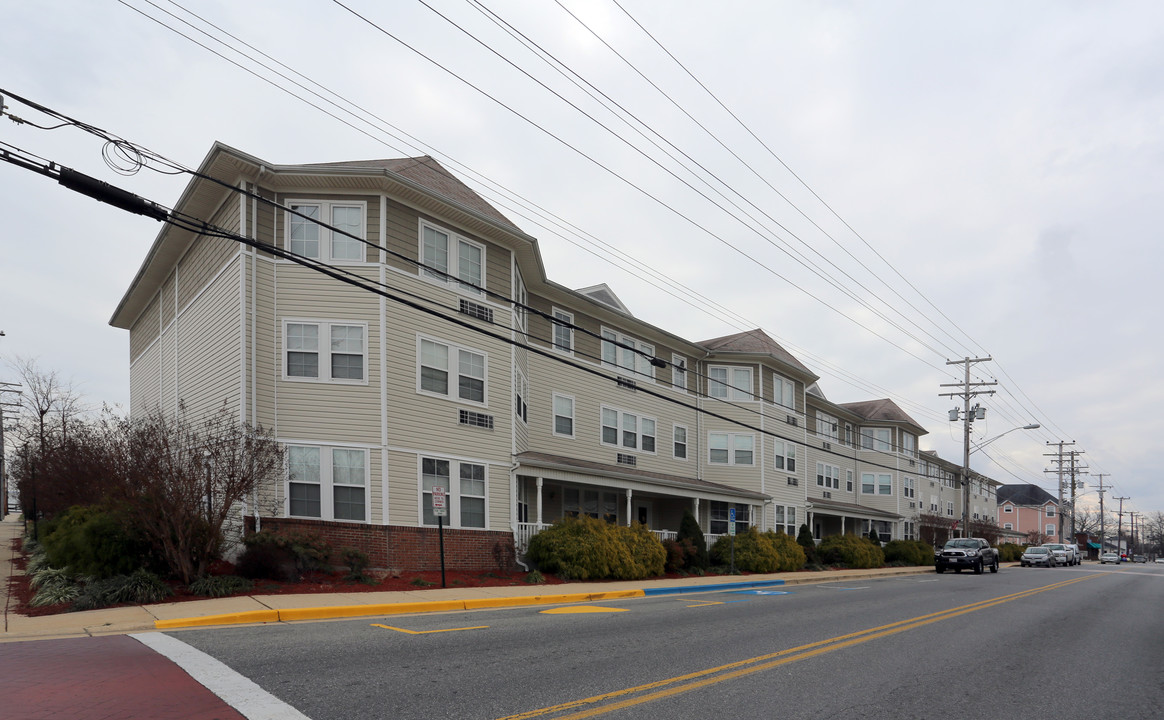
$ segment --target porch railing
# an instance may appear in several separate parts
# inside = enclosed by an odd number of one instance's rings
[[[528,547],[529,542],[531,538],[545,528],[550,527],[550,523],[518,523],[517,529],[515,535],[515,545],[516,549],[519,554],[524,553]],[[677,539],[677,531],[669,530],[651,530],[652,533],[662,541],[667,540],[673,540]]]

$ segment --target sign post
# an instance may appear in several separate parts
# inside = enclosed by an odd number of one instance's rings
[[[432,505],[434,514],[437,518],[438,522],[438,536],[441,571],[441,582],[442,588],[446,588],[446,581],[445,558],[443,544],[443,519],[447,514],[446,492],[444,487],[438,486],[434,486],[431,491],[432,495]]]
[[[735,574],[734,560],[734,539],[736,532],[736,509],[732,506],[729,510],[729,521],[728,525],[729,535],[731,537],[730,544],[730,566],[729,573],[733,575]]]

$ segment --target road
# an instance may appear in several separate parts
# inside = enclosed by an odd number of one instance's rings
[[[313,720],[375,718],[629,718],[749,716],[791,718],[850,718],[1164,717],[1164,689],[1159,678],[1164,652],[1160,607],[1164,594],[1164,565],[1085,566],[1074,568],[1010,568],[995,575],[951,574],[889,578],[870,582],[802,585],[780,590],[677,595],[556,608],[541,607],[275,626],[175,632],[170,635],[213,656]]]

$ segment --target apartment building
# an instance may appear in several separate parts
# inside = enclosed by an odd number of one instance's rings
[[[691,511],[709,536],[725,534],[732,509],[738,525],[793,532],[805,522],[819,535],[876,529],[884,539],[912,536],[925,492],[917,442],[925,430],[888,399],[835,405],[823,397],[815,374],[760,329],[697,342],[639,320],[607,285],[572,290],[547,279],[536,241],[429,157],[306,165],[277,165],[216,143],[176,204],[176,210],[226,231],[165,226],[109,322],[130,333],[131,414],[183,408],[195,417],[227,406],[240,420],[270,428],[287,449],[287,475],[239,511],[251,527],[309,529],[342,544],[363,547],[378,567],[434,567],[439,521],[450,567],[487,568],[520,553],[530,536],[561,517],[584,514],[621,524],[642,523],[664,538],[673,536],[685,511]],[[447,496],[447,517],[434,511],[434,490]]]

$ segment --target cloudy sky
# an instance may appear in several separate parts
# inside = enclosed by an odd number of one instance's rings
[[[761,326],[818,374],[826,397],[841,403],[889,396],[930,431],[920,444],[956,461],[961,457],[961,426],[947,418],[960,369],[946,361],[991,356],[973,367],[976,381],[999,382],[973,432],[979,442],[1035,421],[1041,429],[1009,433],[972,457],[972,466],[1003,482],[1031,482],[1057,493],[1048,443],[1074,442],[1089,470],[1081,500],[1095,501],[1097,472],[1132,511],[1164,510],[1155,449],[1164,432],[1164,381],[1155,374],[1163,340],[1150,318],[1161,307],[1159,217],[1164,187],[1164,4],[1157,2],[717,2],[634,0],[345,0],[341,3],[288,1],[44,0],[6,6],[0,88],[125,138],[186,166],[197,166],[216,139],[278,165],[432,154],[539,241],[550,279],[576,289],[605,281],[640,318],[695,341]],[[71,380],[92,404],[128,404],[128,334],[107,323],[158,231],[159,225],[72,193],[46,177],[0,162],[0,331],[0,357],[27,357]],[[103,160],[101,141],[73,127],[45,130],[0,119],[0,142],[172,206],[187,180],[151,171],[121,174]],[[39,125],[57,124],[7,96],[8,112]],[[0,382],[16,379],[0,365]]]

